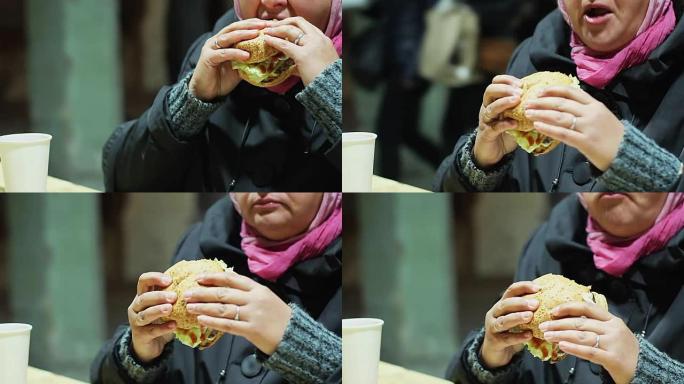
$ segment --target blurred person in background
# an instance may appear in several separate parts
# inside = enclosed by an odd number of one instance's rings
[[[684,10],[684,2],[680,0],[602,1],[558,0],[558,9],[539,23],[534,35],[519,46],[511,59],[506,75],[497,76],[484,92],[477,130],[459,139],[452,154],[444,160],[435,178],[434,190],[443,191],[646,191],[662,191],[683,189],[681,156],[684,145],[684,111],[680,106],[684,91],[683,56],[679,54],[684,46],[684,23],[678,22]],[[520,104],[521,78],[540,71],[556,71],[577,76],[581,80],[582,90],[576,90],[565,87],[551,87],[542,92],[539,99],[525,105],[526,117],[532,120],[537,131],[562,143],[557,149],[543,156],[533,157],[519,149],[514,139],[505,132],[517,128],[516,121],[501,118],[502,114]]]
[[[548,220],[534,233],[522,252],[516,274],[515,281],[485,315],[484,328],[468,336],[448,369],[447,378],[455,382],[487,384],[494,383],[618,383],[679,383],[684,373],[684,281],[684,194],[646,193],[622,194],[600,193],[584,193],[570,196],[553,209]],[[517,333],[510,331],[518,325],[530,322],[540,302],[519,297],[539,291],[532,280],[548,273],[561,274],[604,295],[608,302],[608,312],[594,303],[568,303],[552,309],[553,320],[539,326],[547,340],[559,344],[561,350],[570,356],[555,364],[545,363],[523,349],[525,343],[531,339],[531,332]]]
[[[139,119],[123,124],[115,130],[103,149],[103,168],[107,191],[221,191],[232,190],[329,191],[340,190],[341,151],[339,147],[341,135],[341,76],[342,19],[341,0],[241,0],[235,2],[235,10],[228,11],[217,23],[213,32],[201,36],[189,50],[177,83],[160,91],[153,105]],[[236,43],[257,37],[261,31],[265,32],[268,44],[292,58],[297,66],[297,74],[278,86],[267,89],[258,88],[241,81],[232,67],[232,62],[248,60],[249,53],[231,48]]]
[[[159,319],[170,314],[172,306],[178,299],[176,293],[159,291],[171,284],[171,276],[151,271],[140,276],[136,295],[128,309],[129,324],[119,328],[102,349],[92,364],[91,379],[92,383],[153,383],[176,384],[186,383],[267,384],[299,383],[304,384],[341,383],[341,339],[342,197],[340,193],[235,193],[209,208],[202,222],[191,227],[179,243],[171,264],[184,260],[217,259],[226,263],[233,271],[197,277],[201,287],[185,293],[189,313],[198,315],[201,325],[227,333],[210,348],[203,350],[192,349],[174,340],[175,322],[159,323]]]

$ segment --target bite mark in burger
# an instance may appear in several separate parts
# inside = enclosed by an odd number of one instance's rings
[[[174,303],[170,316],[160,319],[161,322],[176,321],[175,337],[182,343],[193,348],[205,349],[210,347],[216,343],[224,333],[206,327],[199,324],[196,315],[192,315],[187,312],[186,303],[184,297],[184,293],[188,290],[200,287],[199,283],[196,280],[200,274],[224,272],[230,270],[224,262],[216,259],[210,260],[206,259],[189,261],[185,260],[176,263],[164,273],[172,277],[173,283],[163,291],[176,292],[178,300]]]
[[[273,87],[282,83],[295,73],[296,66],[293,60],[281,52],[270,46],[266,42],[262,31],[257,38],[240,42],[233,47],[248,52],[251,57],[246,61],[232,61],[232,68],[238,71],[240,78],[257,87]]]

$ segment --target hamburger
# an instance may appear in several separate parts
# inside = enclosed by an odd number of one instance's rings
[[[514,109],[504,112],[503,116],[514,120],[518,122],[518,130],[507,131],[508,134],[514,137],[518,145],[527,152],[536,156],[542,155],[548,153],[557,147],[560,142],[536,131],[533,127],[533,121],[528,120],[525,116],[525,105],[530,101],[537,98],[541,91],[551,86],[570,86],[579,88],[579,80],[575,77],[558,72],[538,72],[522,79],[522,92],[521,101]]]
[[[281,52],[270,46],[266,42],[262,31],[257,38],[240,42],[233,47],[250,53],[250,58],[245,62],[237,61],[232,62],[232,68],[238,71],[240,78],[257,87],[273,87],[282,83],[290,77],[294,73],[296,66],[293,60]]]
[[[171,314],[167,317],[161,319],[160,322],[176,321],[175,337],[182,343],[193,348],[205,349],[210,347],[219,340],[223,333],[200,325],[197,319],[197,316],[191,315],[187,312],[186,303],[183,296],[186,291],[200,286],[196,279],[198,275],[205,273],[210,273],[223,272],[229,270],[224,262],[216,259],[211,260],[205,259],[189,261],[184,260],[177,263],[164,272],[171,277],[174,282],[163,291],[174,291],[177,295],[177,301],[174,303]]]
[[[561,304],[572,302],[589,302],[594,303],[607,310],[608,308],[606,299],[603,295],[591,291],[591,287],[579,284],[572,280],[559,275],[547,274],[532,281],[541,288],[537,293],[522,296],[526,299],[535,299],[539,301],[539,307],[534,313],[532,321],[517,327],[513,332],[522,332],[526,330],[531,330],[533,338],[525,344],[530,353],[543,361],[548,361],[555,363],[565,358],[565,354],[559,348],[557,343],[552,343],[544,340],[544,333],[539,330],[539,324],[552,320],[551,310]]]

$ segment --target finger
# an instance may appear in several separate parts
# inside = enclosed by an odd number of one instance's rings
[[[573,100],[581,104],[589,104],[596,100],[587,93],[581,89],[575,87],[567,86],[552,86],[542,90],[539,94],[539,97],[558,97]]]
[[[240,290],[249,291],[256,287],[258,284],[249,278],[232,271],[228,271],[226,272],[206,274],[198,276],[197,281],[201,284],[207,286],[229,287]]]
[[[528,101],[524,106],[526,110],[532,109],[543,110],[553,110],[562,112],[566,112],[573,115],[578,116],[582,116],[582,104],[579,103],[573,100],[557,97],[542,97]]]
[[[251,18],[253,19],[248,19],[239,21],[231,24],[219,31],[219,32],[215,37],[232,31],[241,30],[261,30],[265,28],[271,24],[271,22],[255,18]]]
[[[491,103],[485,108],[487,116],[493,117],[499,115],[504,112],[508,110],[516,107],[521,101],[520,96],[510,96],[501,98],[496,100]]]
[[[522,92],[520,89],[510,85],[504,84],[490,84],[486,89],[483,98],[483,105],[486,107],[490,105],[493,101],[504,97],[515,96],[521,96]]]
[[[245,61],[250,58],[250,54],[244,51],[232,48],[225,49],[209,50],[205,56],[205,59],[208,64],[213,67],[232,61]]]
[[[172,309],[172,304],[163,304],[156,306],[150,307],[142,311],[135,314],[133,320],[133,325],[139,327],[146,326],[165,316],[167,316],[171,313]]]
[[[184,295],[185,300],[189,303],[218,303],[242,305],[246,305],[248,301],[247,292],[231,288],[221,287],[208,287],[206,288],[198,288],[187,291]]]
[[[496,335],[497,343],[503,347],[513,346],[522,344],[532,339],[532,334],[529,330],[521,333],[509,332],[502,333]]]
[[[141,275],[138,280],[137,289],[137,295],[141,295],[141,294],[152,290],[156,287],[164,288],[169,286],[172,282],[172,278],[169,276],[162,273],[154,272],[149,272]]]
[[[507,131],[518,129],[518,122],[514,120],[510,119],[504,119],[506,120],[502,120],[494,122],[491,126],[492,131],[497,134],[501,134]]]
[[[610,355],[607,351],[600,349],[571,343],[563,341],[559,343],[559,348],[564,352],[582,359],[587,360],[599,365],[605,366],[609,359]]]
[[[264,32],[267,35],[276,37],[292,42],[296,41],[300,36],[304,35],[304,32],[296,26],[288,25],[283,25],[279,26],[265,29]]]
[[[554,139],[576,148],[578,148],[583,139],[583,135],[575,130],[571,130],[564,127],[560,127],[541,122],[535,122],[533,126],[539,132]]]
[[[177,299],[177,294],[174,292],[156,291],[144,293],[136,297],[132,304],[132,308],[136,313],[141,311],[149,307],[164,304],[173,304]]]
[[[176,323],[172,321],[162,324],[153,324],[138,328],[136,331],[136,335],[141,335],[147,341],[155,339],[173,333],[176,329]]]
[[[212,317],[230,319],[235,319],[238,313],[238,306],[234,304],[200,304],[195,303],[187,305],[187,309],[190,314],[197,315],[204,315]],[[240,311],[240,319],[247,320],[245,311]]]
[[[225,34],[218,35],[217,37],[211,38],[206,42],[214,49],[223,49],[232,47],[239,42],[256,38],[259,34],[259,31],[255,30],[239,30],[237,31],[232,31]],[[217,40],[220,48],[216,47]]]
[[[295,44],[283,39],[267,35],[263,37],[266,44],[276,49],[284,54],[289,57],[294,59],[299,56],[299,51],[301,47]]]
[[[283,26],[284,25],[288,25],[295,26],[301,30],[306,34],[323,34],[323,32],[315,26],[302,17],[292,17],[274,23],[273,27]]]
[[[231,320],[232,319],[226,319],[218,318],[207,316],[198,316],[198,322],[202,325],[223,332],[239,336],[246,336],[249,332],[250,326],[248,322]]]
[[[571,317],[578,317],[585,316],[588,318],[595,319],[601,321],[608,321],[615,317],[611,313],[604,309],[593,303],[581,302],[574,302],[560,305],[553,309],[551,315],[556,318]]]
[[[540,289],[540,287],[530,281],[520,281],[522,282],[517,282],[508,287],[501,298],[506,298],[519,296],[538,292]]]
[[[513,297],[500,300],[494,307],[493,316],[497,317],[511,313],[517,312],[532,311],[536,310],[539,305],[539,301],[535,299],[525,299],[518,297]]]
[[[493,78],[492,83],[495,84],[505,84],[513,86],[517,88],[521,88],[523,84],[523,82],[519,79],[513,76],[509,75],[498,75]]]
[[[547,341],[557,343],[564,341],[576,344],[588,346],[595,346],[598,335],[594,332],[582,331],[550,331],[544,333],[544,339]]]
[[[605,334],[605,326],[604,322],[588,318],[580,317],[575,317],[571,318],[564,318],[564,319],[548,321],[541,324],[539,328],[542,332],[575,330],[580,331],[589,331],[601,335]]]
[[[573,124],[576,124],[577,117],[568,113],[551,110],[543,110],[529,109],[525,111],[525,115],[529,120],[547,123],[547,124],[559,127],[564,127],[568,129],[573,128]]]
[[[533,317],[533,313],[528,311],[529,312],[522,312],[510,313],[506,315],[495,318],[492,324],[493,329],[496,333],[500,333],[509,331],[513,328],[522,324],[529,323]]]

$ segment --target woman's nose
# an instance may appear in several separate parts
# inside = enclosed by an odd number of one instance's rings
[[[261,0],[262,5],[264,6],[269,13],[277,13],[281,11],[287,7],[288,1],[289,0]]]

